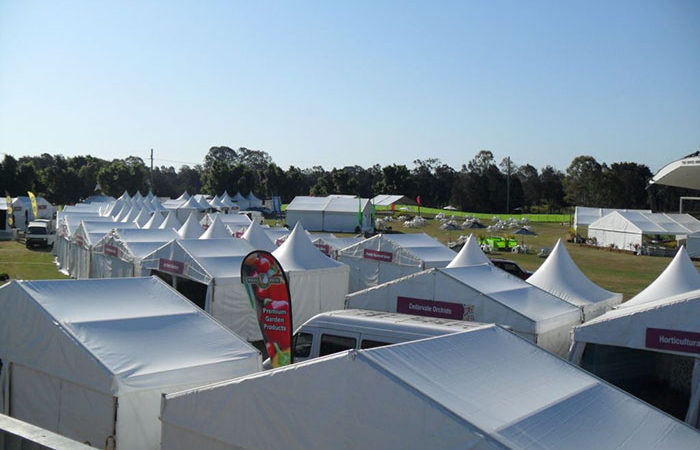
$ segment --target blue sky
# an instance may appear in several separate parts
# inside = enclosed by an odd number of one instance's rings
[[[563,171],[575,156],[589,153],[601,162],[632,161],[649,165],[652,171],[700,147],[700,1],[529,2],[515,1],[454,2],[366,1],[340,2],[35,2],[4,0],[0,3],[0,151],[17,156],[45,153],[88,154],[108,159],[133,155],[145,158],[154,147],[157,164],[199,163],[212,145],[265,149],[281,167],[407,164],[433,156],[458,169],[482,149],[492,150],[498,160],[509,155],[516,164],[553,165]]]

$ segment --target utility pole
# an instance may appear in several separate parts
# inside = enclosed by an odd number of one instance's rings
[[[154,188],[153,183],[153,150],[151,147],[150,154],[150,189],[153,193]]]
[[[510,178],[511,166],[510,159],[509,155],[506,159],[507,163],[507,204],[506,213],[509,214],[510,210]]]

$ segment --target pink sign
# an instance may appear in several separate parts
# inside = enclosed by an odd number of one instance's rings
[[[104,254],[115,257],[119,257],[119,248],[115,246],[107,244],[105,244],[104,247]]]
[[[646,328],[646,341],[645,346],[648,348],[667,350],[679,352],[700,354],[700,333],[675,330],[652,328]]]
[[[314,244],[321,252],[328,256],[330,256],[330,246],[327,244],[323,244],[318,243]]]
[[[474,320],[473,313],[473,306],[441,301],[414,298],[398,296],[397,299],[396,312],[415,315],[435,317],[458,320]]]
[[[364,249],[363,253],[363,257],[367,259],[371,259],[386,262],[392,262],[393,258],[393,254],[389,252],[382,251],[370,249]]]
[[[159,270],[161,271],[173,273],[178,274],[184,274],[184,264],[183,262],[160,258],[159,261]]]
[[[75,238],[75,242],[77,245],[82,247],[84,245],[84,241],[82,236],[76,236]]]

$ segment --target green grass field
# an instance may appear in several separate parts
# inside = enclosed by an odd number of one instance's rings
[[[11,279],[23,279],[27,280],[44,279],[62,279],[67,277],[59,272],[53,262],[53,258],[48,249],[40,249],[30,250],[26,249],[24,245],[15,241],[0,241],[0,274],[5,273],[9,275]]]

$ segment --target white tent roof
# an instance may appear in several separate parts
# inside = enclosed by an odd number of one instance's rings
[[[150,219],[140,228],[149,229],[156,229],[162,224],[165,219],[163,215],[158,211],[157,210],[151,215]]]
[[[598,229],[608,231],[616,231],[641,234],[664,234],[671,235],[688,234],[700,228],[700,221],[687,214],[678,214],[670,215],[662,213],[650,213],[639,211],[621,211],[617,210],[597,220],[589,225],[589,230]]]
[[[219,202],[225,207],[232,208],[236,206],[234,202],[233,202],[231,198],[226,191],[225,191],[219,199]]]
[[[226,225],[230,227],[248,227],[251,221],[246,215],[242,214],[230,214],[212,213],[207,214],[201,219],[200,224],[205,225],[210,225],[214,220],[217,217]]]
[[[415,201],[411,200],[403,195],[397,195],[381,194],[376,196],[372,199],[372,203],[376,206],[389,206],[395,203],[400,202],[403,204],[415,204]]]
[[[626,302],[621,304],[618,308],[625,308],[684,293],[693,290],[700,289],[700,275],[690,259],[684,247],[682,245],[671,262],[661,274],[647,287],[631,299]]]
[[[473,449],[499,448],[520,449],[588,449],[695,448],[699,439],[696,431],[637,399],[493,324],[470,331],[367,350],[344,352],[323,358],[184,392],[166,395],[162,404],[163,447],[176,449],[190,447],[274,448],[283,443],[285,447],[312,449],[342,448]],[[274,428],[275,433],[261,433],[257,423],[285,424]]]
[[[400,264],[421,266],[425,268],[434,267],[443,267],[449,264],[455,257],[456,253],[438,241],[424,233],[410,233],[406,234],[379,234],[344,249],[340,252],[345,256],[362,257],[365,249],[373,249],[393,254],[392,261]]]
[[[88,246],[92,246],[102,239],[107,234],[113,230],[117,225],[110,221],[96,221],[82,220],[79,226],[73,233],[74,236],[79,234],[84,237],[85,242]],[[123,229],[130,228],[136,229],[137,227],[135,223],[129,224],[119,224],[119,227]]]
[[[211,206],[209,202],[203,194],[198,194],[193,196],[193,197],[198,204],[201,209],[204,210],[211,208]]]
[[[0,289],[0,303],[5,314],[0,317],[0,352],[3,360],[16,362],[102,392],[120,393],[166,386],[223,379],[236,373],[251,373],[260,363],[258,352],[161,281],[153,277],[143,278],[43,281],[13,281]],[[248,371],[242,371],[240,366],[248,366]]]
[[[158,211],[158,210],[162,211],[167,209],[162,205],[162,203],[158,197],[153,197],[150,201],[150,203],[154,210]]]
[[[167,215],[163,221],[158,227],[160,229],[178,229],[183,225],[179,221],[176,216],[176,212],[174,210],[170,210]]]
[[[175,200],[182,202],[186,201],[190,199],[190,196],[186,190]]]
[[[231,196],[231,200],[235,202],[247,201],[247,199],[243,196],[242,196],[240,192],[237,192],[232,198]],[[226,191],[224,195],[228,194],[226,193]]]
[[[668,348],[662,349],[653,343],[648,347],[647,330],[654,329],[666,330],[671,334],[675,331],[700,333],[700,325],[698,321],[700,314],[700,288],[690,291],[675,295],[610,311],[592,320],[574,328],[574,341],[640,349],[685,354]]]
[[[117,199],[119,200],[126,201],[131,200],[131,198],[127,191],[128,190],[125,190],[122,195]]]
[[[700,190],[700,151],[689,155],[681,159],[668,164],[658,171],[650,181],[650,184],[658,184],[679,187],[689,189]]]
[[[207,207],[203,207],[199,203],[194,197],[190,197],[188,200],[182,203],[177,206],[177,209],[189,209],[202,210],[208,208],[208,204]]]
[[[144,208],[140,210],[139,214],[134,218],[133,222],[137,224],[140,227],[142,227],[149,221],[151,214],[148,209]]]
[[[604,208],[598,208],[577,206],[575,207],[574,222],[574,226],[582,225],[587,226],[599,219],[615,211],[620,211],[624,212],[628,211],[633,212],[640,212],[651,213],[651,210],[626,209]]]
[[[352,213],[357,214],[360,207],[363,211],[370,201],[369,199],[359,199],[353,196],[344,196],[330,195],[326,197],[296,196],[290,203],[285,210],[290,211],[318,211],[333,212]]]
[[[215,196],[209,202],[210,207],[219,209],[225,207],[219,198],[220,197]]]
[[[607,309],[622,302],[622,294],[610,292],[598,286],[585,276],[569,255],[563,242],[559,239],[551,253],[537,271],[528,278],[527,282],[572,304],[584,308],[584,313],[587,306],[603,303],[607,305]]]
[[[133,222],[134,220],[138,215],[140,211],[139,207],[135,205],[132,205],[127,214],[121,219],[121,222],[124,223]]]
[[[491,263],[481,249],[476,239],[473,234],[470,234],[467,240],[460,251],[446,267],[450,268],[455,267],[462,267],[487,263]]]
[[[297,224],[289,236],[281,246],[272,253],[279,262],[285,271],[304,271],[318,269],[341,267],[343,264],[336,261],[323,254],[319,249],[315,247],[301,225]]]
[[[252,190],[251,190],[246,198],[252,203],[257,202],[259,203],[261,200],[257,197],[255,195]]]
[[[277,247],[272,240],[271,240],[257,221],[252,221],[241,237],[249,242],[254,248],[271,252],[275,251]]]
[[[127,256],[142,258],[164,244],[178,237],[177,233],[171,229],[144,229],[119,227],[112,231],[113,232],[103,237],[99,243],[105,243],[112,239],[114,244],[118,245],[125,251]]]
[[[178,236],[182,239],[194,239],[198,238],[202,235],[204,231],[202,227],[199,223],[197,219],[197,214],[193,211],[183,225],[179,228],[177,232]]]
[[[311,236],[316,238],[312,241],[318,248],[318,245],[328,245],[331,249],[336,250],[340,250],[349,246],[354,245],[364,240],[364,237],[351,237],[341,238],[333,236],[326,236],[316,237],[315,235]]]
[[[200,239],[213,239],[228,238],[233,239],[232,235],[229,229],[224,225],[219,216],[216,216],[214,220],[199,238]],[[201,227],[198,222],[197,225]]]

